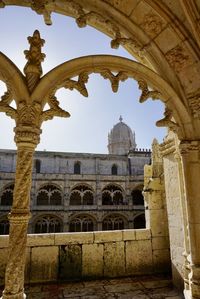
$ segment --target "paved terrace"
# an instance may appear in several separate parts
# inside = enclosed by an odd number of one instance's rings
[[[71,282],[62,284],[48,284],[27,286],[26,289],[27,299],[65,299],[63,298],[72,299],[118,299],[116,298],[125,299],[180,299],[184,298],[177,290],[173,288],[170,278],[162,276],[150,276],[145,277],[132,278],[131,277],[119,279],[112,279],[92,281]]]

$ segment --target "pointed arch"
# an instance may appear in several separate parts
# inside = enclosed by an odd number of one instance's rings
[[[24,99],[22,100],[26,101],[30,100],[30,96],[24,80],[25,80],[25,78],[21,72],[17,67],[6,55],[1,52],[0,53],[0,80],[7,84],[7,85],[11,86],[12,91],[14,100],[18,103],[18,101]]]
[[[66,81],[81,74],[84,68],[84,74],[99,73],[106,69],[112,72],[124,72],[125,75],[136,80],[144,80],[150,87],[159,91],[160,93],[160,100],[164,102],[173,112],[173,116],[180,128],[181,138],[189,137],[191,140],[191,135],[194,130],[192,130],[192,124],[191,117],[184,104],[184,98],[181,99],[170,84],[169,84],[159,75],[147,67],[141,64],[126,58],[110,55],[92,55],[74,59],[61,64],[49,72],[43,77],[41,79],[38,85],[31,95],[33,99],[46,99],[46,97],[52,93],[52,85],[58,89],[64,86]],[[41,104],[45,105],[45,101]]]

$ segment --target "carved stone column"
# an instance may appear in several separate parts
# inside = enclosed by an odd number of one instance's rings
[[[199,181],[200,173],[200,141],[182,141],[180,144],[180,150],[182,159],[183,169],[185,184],[187,209],[188,219],[188,227],[190,254],[187,258],[190,263],[189,285],[190,289],[185,291],[185,297],[191,299],[196,298],[200,298],[200,241],[200,215],[199,211],[200,203],[200,185]]]
[[[9,239],[9,252],[5,278],[5,290],[4,288],[2,299],[23,299],[26,297],[24,293],[24,272],[26,256],[27,231],[30,214],[30,196],[32,173],[33,155],[36,147],[39,142],[41,131],[40,129],[42,122],[53,118],[54,116],[69,117],[69,113],[61,109],[53,91],[46,95],[47,97],[44,102],[49,104],[49,109],[44,110],[44,103],[42,103],[43,97],[38,95],[37,99],[29,97],[39,83],[42,72],[41,63],[46,55],[41,52],[41,48],[44,44],[44,40],[40,38],[40,33],[36,30],[33,35],[28,37],[30,48],[24,52],[28,61],[24,68],[25,77],[20,84],[26,86],[15,86],[16,89],[21,88],[25,90],[23,97],[17,98],[16,103],[16,109],[10,106],[14,96],[12,92],[12,87],[8,86],[8,91],[1,97],[0,106],[0,111],[4,112],[15,120],[16,124],[15,133],[15,140],[17,147],[17,161],[14,192],[12,209],[9,215],[10,228]]]
[[[35,148],[39,142],[39,137],[41,130],[35,128],[25,127],[17,127],[15,130],[15,139],[17,146],[17,161],[15,179],[15,184],[12,208],[9,217],[10,226],[9,239],[9,252],[5,278],[5,287],[3,293],[2,299],[21,299],[26,298],[24,291],[24,272],[26,257],[27,234],[28,224],[30,216],[30,195],[32,172],[33,156]]]

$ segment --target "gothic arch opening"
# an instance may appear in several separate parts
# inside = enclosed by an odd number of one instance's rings
[[[69,224],[69,232],[86,232],[93,231],[96,229],[97,225],[96,221],[93,217],[89,215],[80,214],[75,216],[74,216],[70,219]]]
[[[62,220],[58,217],[53,215],[43,215],[34,220],[34,233],[55,233],[62,232],[63,228]]]
[[[61,189],[57,186],[53,184],[47,184],[43,186],[38,190],[37,195],[36,201],[38,206],[59,205],[61,205],[63,200],[63,197]]]
[[[10,183],[12,184],[9,184],[5,187],[4,188],[1,192],[0,203],[1,206],[12,206],[13,199],[14,183]]]

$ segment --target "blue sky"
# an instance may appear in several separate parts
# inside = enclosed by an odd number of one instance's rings
[[[140,95],[136,82],[131,79],[121,83],[119,89],[118,93],[113,93],[111,89],[109,81],[96,74],[91,76],[87,85],[89,97],[85,98],[75,91],[70,91],[62,89],[58,91],[56,95],[62,107],[72,114],[68,119],[60,118],[56,118],[43,124],[42,129],[41,141],[37,148],[39,150],[61,151],[68,152],[76,152],[107,153],[107,137],[108,133],[119,120],[121,114],[123,118],[123,121],[135,131],[136,137],[136,141],[138,148],[150,148],[153,138],[156,137],[160,143],[166,133],[166,128],[156,128],[155,122],[163,117],[164,105],[159,101],[149,100],[141,105],[138,100]],[[42,50],[46,55],[45,61],[42,65],[44,74],[62,62],[81,56],[99,54],[109,54],[121,56],[133,59],[127,51],[121,47],[117,50],[111,49],[110,44],[110,38],[93,28],[88,26],[84,28],[78,28],[74,19],[64,16],[56,14],[52,14],[53,25],[49,26],[45,25],[42,16],[37,15],[35,12],[29,9],[12,6],[0,10],[0,25],[3,30],[0,30],[0,50],[5,54],[22,70],[26,62],[23,51],[30,48],[26,37],[31,35],[37,28],[40,32],[41,36],[46,42]],[[6,148],[15,149],[14,136],[13,130],[15,122],[0,112],[0,148]],[[4,84],[0,81],[0,95],[3,95],[5,88]]]

